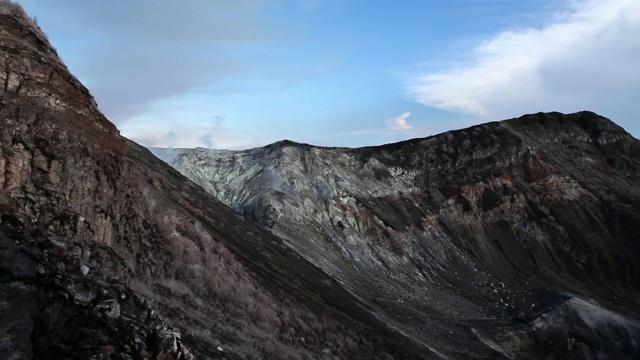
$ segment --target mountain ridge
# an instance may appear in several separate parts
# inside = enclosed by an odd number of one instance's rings
[[[384,148],[345,149],[290,146],[292,141],[239,156],[227,151],[219,159],[202,149],[182,157],[192,174],[216,175],[199,186],[121,134],[100,112],[88,90],[71,75],[37,26],[16,3],[0,1],[0,84],[0,215],[0,306],[0,356],[8,358],[120,358],[124,359],[263,358],[317,359],[522,358],[634,358],[639,354],[638,237],[640,231],[638,142],[594,114],[531,114],[541,130],[557,124],[538,139],[497,123]],[[580,126],[565,126],[569,118]],[[203,189],[216,192],[217,200]],[[229,202],[239,213],[220,202]]]
[[[279,140],[272,143],[261,146],[245,149],[222,149],[202,147],[148,147],[154,151],[161,151],[169,149],[177,150],[200,149],[235,152],[243,152],[266,148],[292,147],[330,149],[348,149],[352,150],[365,149],[383,149],[387,147],[391,148],[401,146],[408,143],[417,142],[444,135],[444,134],[471,131],[475,128],[499,124],[503,124],[515,127],[530,127],[531,123],[540,122],[539,125],[552,122],[539,115],[548,115],[558,120],[563,121],[563,112],[553,112],[541,112],[523,115],[519,117],[497,121],[491,121],[445,132],[424,137],[414,137],[409,139],[376,145],[368,145],[356,147],[315,145],[288,139]],[[626,134],[633,137],[631,134],[614,122],[598,114],[588,110],[583,110],[566,115],[574,115],[582,118],[584,126],[590,128],[594,131],[601,131],[605,129],[614,130],[622,135]],[[606,119],[606,121],[599,121],[593,122],[594,119]]]
[[[455,349],[437,336],[426,335],[421,329],[424,323],[431,323],[437,334],[456,334],[470,328],[477,332],[475,337],[493,345],[473,325],[476,318],[537,319],[531,313],[541,306],[551,314],[557,298],[598,299],[637,320],[638,268],[632,255],[638,252],[639,183],[640,142],[611,121],[589,111],[572,114],[540,113],[500,122],[489,123],[425,138],[366,148],[325,148],[282,142],[259,148],[240,151],[212,150],[156,150],[157,154],[225,203],[282,238],[291,247],[332,276],[347,284],[347,288],[377,313],[419,343],[428,344],[445,357],[455,353]],[[521,356],[528,351],[509,343],[493,348],[508,357]],[[529,341],[506,331],[523,344]],[[581,307],[569,301],[573,310]],[[449,336],[463,342],[463,336]]]
[[[247,221],[155,157],[145,149],[121,136],[116,127],[101,114],[88,90],[70,74],[34,21],[15,3],[0,1],[0,53],[4,59],[0,66],[0,148],[0,303],[5,311],[0,316],[0,358],[117,358],[121,359],[266,358],[389,358],[392,351],[399,357],[414,350],[402,351],[392,338],[349,316],[329,302],[341,296],[341,287],[298,256],[281,247],[279,239]]]

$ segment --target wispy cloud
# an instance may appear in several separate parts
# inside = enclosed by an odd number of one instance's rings
[[[225,119],[225,114],[218,114],[220,115],[215,115],[212,119],[210,123],[210,131],[203,135],[197,139],[204,144],[208,148],[215,148],[219,141],[220,133],[222,133],[224,129]]]
[[[209,148],[239,150],[256,147],[279,140],[276,138],[269,138],[267,134],[256,131],[223,127],[217,129],[213,133],[209,127],[189,124],[180,128],[162,127],[150,128],[143,132],[134,132],[128,137],[132,140],[144,146],[151,147],[186,148],[205,147]],[[204,132],[208,133],[203,137]]]
[[[139,143],[144,146],[155,147],[185,148],[202,147],[224,149],[244,149],[254,147],[279,140],[275,134],[270,135],[261,130],[237,126],[232,123],[227,125],[227,119],[233,119],[233,114],[222,106],[211,103],[202,105],[202,99],[198,97],[186,96],[168,100],[156,101],[151,104],[145,113],[137,115],[120,126],[121,133],[128,138]]]
[[[411,112],[406,112],[398,116],[390,118],[386,120],[386,123],[389,129],[396,131],[410,130],[412,128],[407,121],[407,119],[411,116]]]
[[[481,43],[475,48],[472,62],[437,72],[425,72],[413,77],[406,88],[410,97],[422,104],[442,109],[471,114],[485,118],[507,118],[529,112],[556,110],[568,112],[585,109],[594,110],[621,121],[631,121],[640,110],[637,95],[640,89],[640,0],[569,0],[569,11],[556,14],[547,25],[540,28],[527,28],[503,32]]]
[[[277,26],[266,20],[262,12],[265,3],[261,0],[240,0],[236,1],[216,0],[207,1],[185,0],[180,2],[143,0],[133,2],[122,0],[94,2],[80,2],[72,0],[60,0],[48,15],[57,26],[59,38],[54,41],[72,47],[65,50],[73,55],[73,70],[91,89],[100,107],[112,121],[119,125],[148,110],[148,106],[157,100],[178,97],[203,87],[224,83],[232,76],[242,76],[255,67],[251,61],[233,52],[248,46],[276,38]],[[50,8],[49,3],[43,0],[32,0],[43,8]]]

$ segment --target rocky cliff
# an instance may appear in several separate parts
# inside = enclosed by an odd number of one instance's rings
[[[635,358],[640,356],[640,293],[640,142],[609,120],[593,113],[583,112],[572,114],[542,113],[395,144],[355,149],[318,147],[286,141],[246,151],[195,149],[153,149],[153,152],[228,205],[284,240],[285,244],[336,279],[383,324],[410,339],[415,346],[430,349],[426,356],[446,358],[503,356],[509,358]]]
[[[15,2],[0,1],[0,313],[0,359],[180,359],[209,358],[241,359],[390,358],[389,352],[402,346],[391,332],[383,333],[371,328],[372,321],[364,322],[367,313],[337,281],[284,245],[279,238],[249,222],[138,145],[122,137],[114,125],[102,115],[88,90],[70,74],[41,30]],[[354,304],[350,308],[336,307],[338,303]],[[410,350],[394,355],[411,357]]]
[[[100,112],[89,91],[72,76],[35,22],[11,1],[0,1],[0,307],[0,358],[15,359],[261,359],[518,358],[639,358],[640,216],[640,143],[610,121],[593,113],[539,114],[400,143],[360,149],[321,148],[285,141],[262,148],[238,152],[205,150],[153,150],[201,186],[191,181],[135,143],[126,140]]]

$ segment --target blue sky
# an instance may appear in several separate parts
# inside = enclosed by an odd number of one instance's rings
[[[640,0],[310,0],[116,0],[104,1],[72,0],[20,0],[26,11],[35,17],[68,67],[91,90],[103,112],[117,125],[123,135],[146,146],[177,147],[250,148],[285,139],[325,146],[365,146],[427,136],[492,120],[499,120],[539,111],[595,111],[617,122],[636,137],[640,137]]]

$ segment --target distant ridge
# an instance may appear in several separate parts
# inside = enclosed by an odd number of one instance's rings
[[[640,267],[637,260],[640,244],[640,142],[610,120],[590,111],[569,114],[539,113],[396,143],[358,148],[324,148],[284,141],[260,148],[238,151],[173,149],[157,155],[249,219],[270,229],[290,246],[340,282],[377,315],[418,343],[447,358],[487,357],[486,349],[469,340],[468,334],[506,358],[635,358],[640,351],[633,339],[639,335],[640,303]],[[598,314],[598,323],[591,322],[588,314]]]
[[[124,138],[100,112],[91,94],[68,70],[33,19],[27,17],[19,4],[0,0],[0,206],[0,359],[217,359],[280,358],[301,359],[333,356],[354,359],[414,358],[415,349],[403,346],[407,338],[378,325],[374,331],[370,326],[378,321],[365,312],[341,285],[282,244],[281,240],[228,208],[140,146]]]

